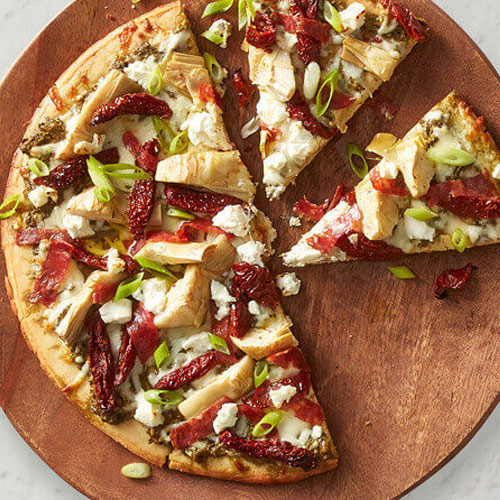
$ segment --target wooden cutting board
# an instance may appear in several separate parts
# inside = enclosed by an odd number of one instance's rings
[[[397,498],[434,473],[466,444],[498,403],[500,380],[500,331],[497,315],[500,292],[495,277],[500,265],[497,246],[473,251],[402,258],[397,264],[410,266],[419,278],[411,281],[398,281],[387,271],[387,263],[360,262],[341,265],[313,267],[297,272],[304,284],[300,295],[285,300],[285,308],[295,321],[295,332],[313,369],[313,379],[342,459],[338,470],[297,484],[270,486],[246,485],[157,470],[149,481],[133,482],[120,475],[120,467],[136,458],[95,428],[52,386],[23,340],[3,290],[1,295],[0,404],[23,438],[58,474],[89,497],[108,500],[137,498],[214,499],[306,499],[381,500]],[[454,88],[483,115],[494,138],[500,141],[500,87],[497,74],[470,38],[430,0],[401,0],[430,23],[433,35],[427,44],[417,47],[384,89],[399,109],[393,122],[382,121],[368,104],[352,121],[346,137],[328,147],[300,177],[297,188],[291,188],[280,201],[269,204],[259,189],[258,205],[270,215],[279,232],[278,254],[298,239],[300,230],[289,228],[285,216],[289,216],[294,202],[304,193],[317,202],[331,195],[336,183],[351,185],[356,181],[347,164],[345,149],[349,141],[365,146],[376,132],[389,131],[401,136],[434,104]],[[10,158],[36,105],[60,73],[89,45],[125,21],[162,3],[158,0],[143,0],[132,10],[129,0],[76,0],[45,29],[20,58],[0,87],[0,137],[1,179],[5,182]],[[256,136],[242,141],[238,132],[253,114],[253,106],[241,112],[231,88],[224,99],[226,124],[256,180],[262,179]],[[468,260],[480,267],[465,289],[440,302],[432,297],[432,284],[438,273],[449,267],[462,267]],[[246,68],[245,55],[238,49],[240,40],[236,33],[225,51],[197,37],[201,50],[210,49],[228,69]],[[197,36],[210,24],[210,19],[198,23],[205,1],[184,0]],[[271,265],[277,271],[282,270],[277,257]]]

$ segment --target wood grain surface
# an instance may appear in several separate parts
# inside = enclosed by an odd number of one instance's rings
[[[342,459],[338,470],[297,484],[277,486],[242,485],[159,470],[146,482],[133,482],[120,475],[120,467],[135,457],[95,428],[52,385],[23,341],[3,289],[1,297],[0,402],[8,417],[30,446],[62,477],[90,498],[109,500],[139,498],[275,500],[280,498],[309,499],[381,500],[397,498],[436,471],[471,438],[498,402],[500,382],[500,341],[498,319],[500,292],[495,276],[500,266],[498,246],[466,252],[428,255],[398,259],[398,265],[409,265],[419,278],[411,281],[397,281],[387,270],[387,263],[361,262],[315,267],[297,271],[304,284],[300,295],[285,300],[285,308],[295,321],[295,332],[313,369],[313,379]],[[298,187],[289,189],[280,201],[268,204],[260,188],[257,204],[270,215],[279,232],[278,253],[290,247],[302,230],[290,229],[286,221],[295,200],[304,193],[317,202],[331,195],[336,183],[354,184],[356,180],[348,167],[345,149],[349,141],[365,146],[376,132],[389,131],[401,136],[434,104],[454,88],[482,114],[493,137],[500,141],[500,87],[497,74],[468,36],[429,0],[401,0],[431,25],[432,37],[426,45],[417,47],[384,90],[399,108],[395,120],[385,123],[368,104],[352,121],[347,136],[326,148],[299,178]],[[10,158],[35,107],[59,74],[88,46],[121,23],[162,3],[158,0],[144,0],[133,10],[129,0],[76,0],[47,27],[20,58],[0,87],[0,137],[1,179],[5,182]],[[225,119],[232,137],[257,181],[262,178],[256,135],[243,142],[238,132],[253,114],[254,103],[241,113],[231,88],[224,99]],[[432,285],[436,275],[446,268],[463,266],[468,260],[480,267],[465,289],[438,303],[432,296]],[[245,55],[238,49],[241,38],[235,33],[225,51],[198,37],[201,50],[210,49],[228,69],[246,68]],[[210,24],[210,20],[197,22],[206,2],[198,0],[184,0],[197,36]],[[273,270],[282,271],[278,257],[272,263]]]

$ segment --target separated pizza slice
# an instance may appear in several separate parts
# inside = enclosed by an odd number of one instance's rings
[[[260,91],[257,113],[261,123],[261,151],[263,163],[263,179],[268,197],[272,199],[278,197],[325,145],[339,133],[346,133],[348,121],[381,84],[389,80],[397,66],[409,53],[416,44],[425,40],[426,32],[423,22],[394,0],[338,0],[333,2],[313,0],[291,0],[279,2],[254,2],[255,17],[247,29],[246,44],[249,56],[250,78]]]
[[[155,464],[227,479],[267,482],[292,481],[336,467],[336,455],[321,409],[314,400],[307,368],[274,373],[272,359],[279,352],[298,352],[291,321],[282,309],[272,275],[264,265],[276,233],[267,217],[252,204],[256,187],[228,136],[222,119],[219,92],[197,52],[196,45],[180,3],[176,2],[159,8],[125,25],[92,47],[63,74],[40,105],[12,162],[3,214],[2,242],[7,264],[9,294],[24,335],[48,375],[97,427],[138,455]],[[265,406],[249,403],[261,416],[274,409],[272,421],[259,423],[234,413],[234,406],[250,396],[255,385],[274,385],[278,395]],[[299,382],[287,380],[301,373]]]
[[[485,128],[483,119],[476,116],[471,107],[452,92],[424,116],[422,120],[400,140],[388,134],[379,134],[367,149],[381,156],[381,160],[354,189],[342,195],[339,191],[325,213],[320,206],[313,210],[303,201],[301,209],[317,218],[317,222],[283,258],[286,265],[293,266],[358,259],[387,259],[407,254],[455,249],[461,252],[470,247],[492,244],[500,242],[500,194],[498,180],[500,176],[500,152]]]

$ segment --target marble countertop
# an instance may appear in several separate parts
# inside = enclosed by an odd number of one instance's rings
[[[496,500],[500,498],[500,482],[498,474],[500,467],[500,407],[498,407],[471,442],[445,467],[429,480],[408,495],[404,500]],[[34,499],[39,500],[80,500],[85,498],[55,474],[29,447],[20,437],[0,409],[0,440],[2,444],[0,456],[0,498],[20,500]],[[0,14],[0,78],[3,77],[22,51],[40,30],[62,9],[69,4],[70,0],[2,0]],[[476,0],[473,12],[469,0],[434,0],[437,4],[450,14],[472,37],[486,54],[496,68],[500,70],[500,47],[497,42],[500,29],[500,2],[496,0]]]

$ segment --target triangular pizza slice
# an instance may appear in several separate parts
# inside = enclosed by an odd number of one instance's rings
[[[264,264],[276,234],[268,218],[253,205],[255,187],[223,124],[219,90],[211,81],[180,3],[176,2],[156,9],[120,28],[93,46],[61,76],[39,107],[14,158],[3,209],[2,242],[7,264],[9,293],[24,335],[48,375],[94,424],[135,453],[157,465],[210,476],[244,481],[277,482],[296,480],[336,467],[337,455],[311,385],[310,371],[300,352],[288,318],[282,308],[273,277]]]
[[[477,117],[469,105],[452,93],[427,113],[417,125],[400,140],[389,134],[378,134],[367,149],[381,156],[381,160],[353,190],[343,194],[340,187],[326,212],[322,207],[310,205],[303,199],[298,210],[309,214],[318,221],[283,258],[286,265],[293,266],[358,259],[383,259],[396,257],[406,254],[456,249],[461,252],[470,247],[499,243],[500,205],[500,153],[491,136],[485,129],[483,119]]]
[[[366,100],[370,98],[382,83],[390,79],[399,63],[407,56],[417,42],[425,41],[426,32],[423,22],[394,0],[337,0],[332,2],[313,0],[291,0],[276,2],[254,2],[255,16],[247,30],[245,47],[249,50],[250,80],[258,87],[260,95],[256,110],[261,122],[261,151],[263,162],[263,179],[269,199],[277,198],[329,141],[339,133],[345,133],[350,119]]]

